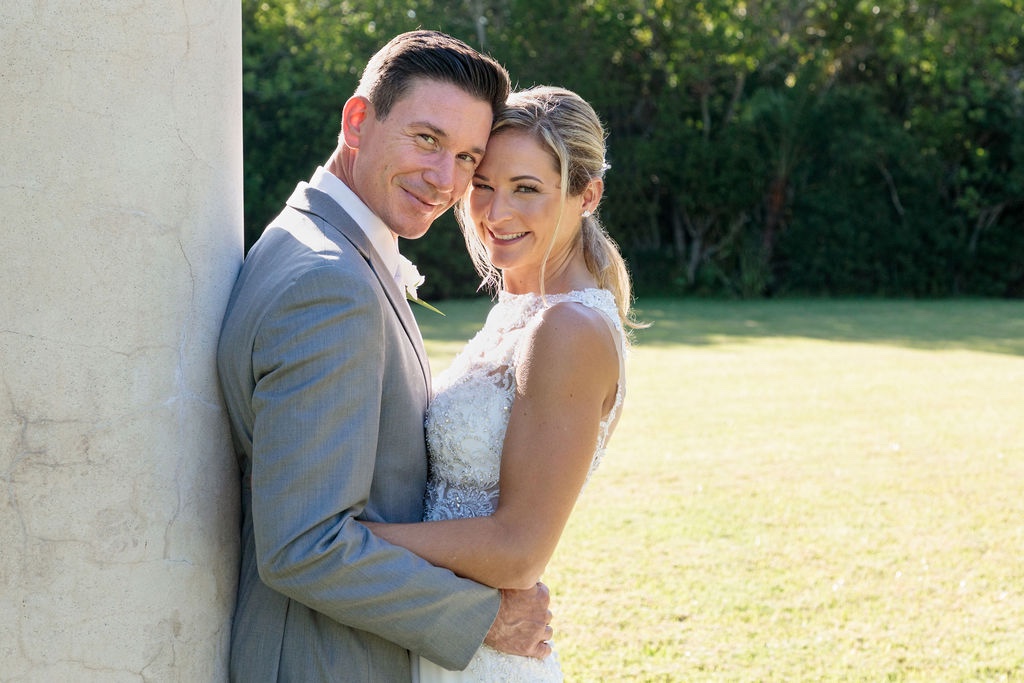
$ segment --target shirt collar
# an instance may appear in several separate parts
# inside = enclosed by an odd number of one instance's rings
[[[363,202],[345,183],[323,167],[318,166],[309,182],[310,186],[327,194],[345,210],[360,227],[382,259],[392,275],[397,272],[399,265],[399,255],[397,238],[384,222],[366,206]]]

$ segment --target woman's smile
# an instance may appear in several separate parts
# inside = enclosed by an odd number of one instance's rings
[[[492,238],[500,242],[509,243],[517,240],[528,234],[528,232],[522,232],[503,234],[499,234],[489,230],[488,232]]]

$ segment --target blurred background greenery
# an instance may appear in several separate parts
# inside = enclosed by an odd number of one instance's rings
[[[307,178],[335,147],[341,110],[369,56],[396,33],[420,27],[446,30],[505,63],[518,87],[548,82],[572,88],[592,103],[608,127],[610,173],[601,216],[627,256],[641,296],[719,296],[1024,297],[1024,0],[796,0],[776,1],[590,0],[562,4],[539,0],[382,1],[299,0],[243,0],[246,245],[253,242],[299,181]],[[401,246],[427,276],[422,296],[433,300],[473,296],[477,283],[450,213],[424,239]]]

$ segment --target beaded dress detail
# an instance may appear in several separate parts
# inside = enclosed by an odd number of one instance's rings
[[[613,295],[606,290],[592,288],[561,294],[513,294],[501,292],[482,329],[470,340],[448,368],[434,380],[435,394],[428,409],[426,428],[431,470],[426,497],[426,521],[492,515],[497,503],[501,451],[516,388],[515,370],[526,348],[520,343],[529,338],[544,309],[566,302],[574,302],[601,311],[615,333],[620,362],[620,378],[613,407],[601,423],[589,477],[601,461],[610,432],[621,409],[625,390],[623,372],[624,336]],[[421,658],[421,679],[422,683],[484,681],[527,681],[534,683],[563,680],[555,654],[544,660],[506,655],[483,645],[464,672],[449,672]]]

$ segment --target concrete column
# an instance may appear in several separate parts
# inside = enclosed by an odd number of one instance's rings
[[[237,483],[227,427],[217,388],[214,359],[219,323],[242,253],[240,4],[214,0],[136,1],[12,0],[0,3],[0,428],[0,681],[216,681],[224,679],[237,564]]]

